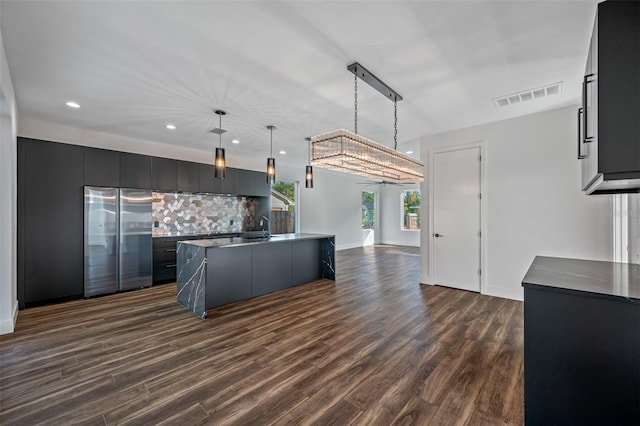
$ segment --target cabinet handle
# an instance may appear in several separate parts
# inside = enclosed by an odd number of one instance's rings
[[[176,264],[170,264],[165,266],[167,268],[175,268],[176,266]]]
[[[176,249],[167,249],[163,251],[167,252],[175,252],[178,250]]]
[[[580,160],[586,158],[586,156],[582,154],[581,149],[582,144],[581,131],[581,116],[583,113],[583,108],[579,108],[577,114],[577,136],[578,150],[578,154],[577,158]]]
[[[588,107],[587,105],[588,101],[587,97],[588,95],[588,91],[587,89],[589,84],[594,82],[588,79],[595,74],[591,74],[585,75],[583,81],[583,112],[584,116],[583,121],[583,139],[584,143],[588,143],[592,141],[593,137],[588,135]]]

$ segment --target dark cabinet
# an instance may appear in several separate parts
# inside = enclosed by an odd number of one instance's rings
[[[254,172],[250,170],[244,170],[238,169],[237,186],[236,193],[240,195],[255,195],[255,185]]]
[[[214,194],[220,193],[222,184],[222,180],[214,177],[214,166],[207,164],[199,164],[199,192]]]
[[[262,197],[270,197],[271,189],[271,185],[266,182],[266,172],[261,172],[253,171],[254,175],[255,195]]]
[[[177,191],[190,192],[196,193],[200,191],[200,168],[198,163],[183,161],[177,161]]]
[[[582,175],[582,189],[588,194],[640,192],[640,97],[640,14],[640,2],[606,1],[598,4],[595,24],[593,29],[582,88],[582,104],[577,114],[578,126],[578,157],[581,161]]]
[[[176,263],[177,257],[176,253],[177,249],[177,242],[180,241],[198,239],[198,236],[184,236],[180,237],[159,237],[153,239],[153,285],[158,284],[176,281]]]
[[[255,296],[291,287],[292,285],[292,243],[286,242],[284,243],[254,245],[252,249],[251,268],[253,277],[252,290],[252,295]],[[318,257],[314,260],[318,263]]]
[[[226,175],[225,179],[221,179],[220,188],[219,194],[237,194],[239,171],[238,169],[226,167]]]
[[[84,184],[92,186],[120,187],[120,153],[116,151],[84,147]]]
[[[252,295],[251,283],[252,279],[252,271],[250,267],[252,256],[252,249],[249,245],[242,247],[226,247],[223,249],[215,249],[215,255],[207,256],[207,281],[211,281],[213,288],[207,288],[206,293],[206,307],[209,308],[222,305],[233,302],[250,298]]]
[[[292,257],[292,284],[293,286],[321,279],[322,277],[322,263],[318,261],[322,258],[321,248],[322,240],[315,239],[303,240],[293,242]]]
[[[157,157],[152,157],[151,162],[151,182],[153,190],[164,191],[177,191],[177,182],[178,162],[175,160]]]
[[[120,152],[120,186],[124,188],[151,189],[151,156]]]
[[[19,144],[24,144],[25,160],[21,188],[18,210],[23,216],[21,227],[24,234],[23,274],[24,304],[28,305],[54,299],[74,297],[81,297],[83,293],[83,208],[84,148],[79,146],[19,138]]]
[[[640,265],[580,260],[537,257],[523,280],[524,292],[524,396],[526,425],[640,425]]]

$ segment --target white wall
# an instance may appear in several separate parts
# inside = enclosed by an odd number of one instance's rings
[[[300,232],[332,234],[336,235],[336,246],[337,250],[363,246],[366,236],[361,229],[361,195],[362,185],[358,185],[363,179],[344,174],[327,171],[314,167],[314,188],[308,189],[304,188],[305,163],[296,167],[284,165],[277,159],[277,179],[302,182],[300,190]],[[213,164],[214,160],[213,147],[211,152],[158,143],[150,141],[68,127],[39,121],[28,118],[20,120],[19,136],[108,149]],[[266,157],[258,156],[251,158],[234,157],[232,147],[228,147],[226,151],[227,166],[255,170],[264,170],[266,166]]]
[[[2,37],[0,33],[0,334],[13,332],[18,309],[17,296],[17,198],[16,181],[17,160],[16,139],[17,120],[15,94],[7,62]]]
[[[420,231],[412,230],[402,230],[401,227],[403,221],[402,214],[402,207],[401,194],[403,191],[420,190],[420,184],[411,184],[413,185],[393,186],[386,186],[381,187],[379,196],[380,228],[381,233],[380,240],[381,244],[387,244],[411,246],[420,246]]]
[[[484,270],[487,294],[522,300],[521,281],[533,258],[538,255],[605,260],[612,260],[612,221],[610,209],[611,196],[586,196],[580,190],[580,164],[576,157],[576,107],[563,108],[507,120],[424,137],[421,146],[422,160],[427,164],[429,149],[480,141],[485,141],[486,192],[482,195],[486,206],[487,235]],[[428,248],[429,234],[426,218],[428,213],[427,193],[428,183],[423,182],[422,191],[421,282],[429,283],[430,269]]]

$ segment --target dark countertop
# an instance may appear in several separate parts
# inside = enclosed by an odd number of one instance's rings
[[[640,265],[634,264],[551,257],[536,256],[531,266],[522,281],[522,286],[534,286],[591,293],[608,296],[624,298],[633,301],[640,301]]]
[[[214,248],[235,247],[247,245],[267,244],[299,240],[333,238],[335,235],[297,233],[293,234],[280,234],[271,236],[269,239],[237,237],[227,238],[218,238],[182,241],[181,244],[188,244],[208,248]]]
[[[160,234],[152,233],[152,238],[167,238],[190,237],[197,237],[201,238],[204,237],[219,238],[223,238],[237,235],[242,234],[237,232],[235,233],[193,233],[177,232],[172,233],[168,233]]]

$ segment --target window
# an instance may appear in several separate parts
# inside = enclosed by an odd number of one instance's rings
[[[362,191],[362,230],[374,229],[375,219],[375,192]]]
[[[296,206],[297,182],[277,181],[273,184],[271,191],[271,211],[270,215],[271,225],[271,234],[280,234],[293,233],[297,232],[296,225],[297,220],[296,215]]]
[[[401,195],[402,209],[402,219],[401,230],[420,230],[420,190],[412,190],[410,191],[403,191]]]

